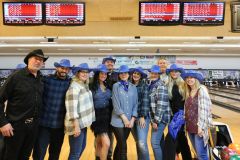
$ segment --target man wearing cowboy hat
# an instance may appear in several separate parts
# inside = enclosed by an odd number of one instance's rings
[[[64,119],[66,111],[65,108],[65,95],[70,84],[71,79],[68,75],[69,71],[70,71],[71,67],[70,61],[67,59],[63,59],[59,62],[55,62],[54,65],[56,68],[55,74],[51,74],[43,78],[44,87],[43,100],[43,105],[41,111],[38,136],[34,147],[33,156],[34,160],[43,160],[45,156],[48,145],[49,145],[49,159],[54,160],[58,160],[63,142],[64,136]]]
[[[106,82],[112,91],[113,84],[117,82],[118,80],[118,76],[117,72],[114,71],[114,66],[116,61],[117,60],[112,57],[112,56],[108,56],[104,58],[103,59],[102,64],[106,65],[106,66],[108,70]],[[113,142],[114,138],[112,137],[114,137],[112,131],[110,130],[108,134],[108,135],[110,139],[110,145],[108,153],[108,155],[107,159],[109,160],[113,159],[110,157],[112,157],[113,149]],[[110,107],[111,109],[110,114],[112,111],[112,107],[113,109],[112,103]]]
[[[27,67],[23,68],[12,73],[0,89],[0,124],[2,135],[4,136],[5,148],[4,159],[8,160],[29,159],[34,143],[38,130],[38,121],[40,109],[42,102],[43,85],[41,79],[41,75],[39,70],[43,67],[44,63],[48,58],[44,56],[43,52],[40,48],[31,52],[25,57],[24,61]],[[8,101],[6,108],[6,112],[4,112],[4,102]]]

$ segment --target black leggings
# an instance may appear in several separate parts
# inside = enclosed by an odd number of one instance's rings
[[[127,160],[127,139],[130,133],[131,129],[129,128],[121,128],[113,127],[113,131],[117,142],[114,152],[114,154],[113,159],[116,160]]]
[[[182,157],[183,160],[188,160],[192,159],[191,154],[190,147],[189,147],[187,138],[184,131],[184,127],[182,127],[179,132],[176,140],[174,140],[170,134],[171,133],[168,133],[165,139],[164,153],[164,160],[175,160],[176,153],[181,153]]]

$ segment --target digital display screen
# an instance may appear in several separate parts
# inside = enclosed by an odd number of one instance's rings
[[[85,23],[85,3],[45,3],[45,16],[46,14],[45,24],[54,25],[84,25]]]
[[[3,5],[3,16],[4,24],[9,25],[38,25],[43,23],[42,12],[42,3],[16,3],[4,2]]]
[[[178,2],[140,2],[139,5],[139,24],[142,25],[155,25],[174,24],[179,24],[180,22],[180,8],[181,4]]]
[[[182,24],[204,25],[223,25],[224,23],[224,19],[225,3],[223,2],[184,2],[183,7],[183,17]]]

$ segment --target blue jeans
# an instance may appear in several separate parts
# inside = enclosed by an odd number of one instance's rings
[[[156,130],[155,131],[152,127],[151,139],[151,143],[155,159],[156,160],[162,160],[163,156],[162,155],[162,149],[160,143],[162,138],[163,132],[166,126],[167,125],[161,122],[158,125],[158,129]]]
[[[198,160],[207,160],[209,159],[208,156],[209,158],[208,153],[208,148],[209,147],[205,146],[204,145],[203,137],[199,137],[198,134],[195,134],[189,133],[189,137],[192,144],[196,152]]]
[[[145,128],[141,128],[136,122],[134,125],[134,126],[131,131],[136,143],[137,152],[138,160],[147,160],[151,159],[149,157],[149,153],[147,141],[148,131],[149,129],[150,119],[148,118],[145,119],[146,126]],[[138,121],[139,120],[135,121],[138,122]]]
[[[83,128],[82,130],[81,128],[81,132],[79,136],[77,137],[72,136],[74,135],[69,136],[70,153],[69,154],[68,160],[79,160],[80,157],[86,146],[86,140],[87,132],[87,128]]]

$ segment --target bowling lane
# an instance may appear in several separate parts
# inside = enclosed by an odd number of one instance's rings
[[[232,98],[240,101],[240,96],[235,94],[226,93],[221,91],[214,91],[210,90],[209,93],[215,95],[223,96],[230,99]]]
[[[213,101],[214,100],[227,104],[235,106],[239,108],[240,108],[240,104],[239,100],[233,100],[228,98],[220,97],[222,96],[211,95],[210,93],[210,97]]]
[[[214,121],[223,122],[221,123],[226,123],[230,128],[235,143],[240,143],[240,113],[234,112],[230,110],[214,105],[213,106],[213,111],[212,109],[213,114],[214,114],[218,116],[222,118],[214,119]]]
[[[209,91],[216,91],[224,93],[227,93],[233,95],[231,94],[240,95],[240,91],[228,90],[229,89],[217,88],[210,87],[209,89],[208,87]]]

